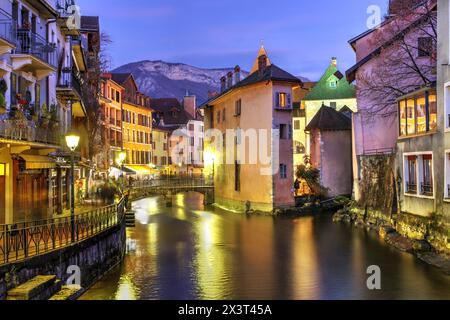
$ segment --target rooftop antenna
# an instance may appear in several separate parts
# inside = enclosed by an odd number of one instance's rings
[[[261,47],[264,47],[264,39],[261,39]]]

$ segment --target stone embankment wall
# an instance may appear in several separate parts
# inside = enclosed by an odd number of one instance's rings
[[[17,286],[39,275],[55,275],[65,283],[72,274],[67,273],[69,266],[78,266],[80,270],[81,284],[82,288],[87,288],[93,284],[106,273],[121,262],[125,254],[126,242],[126,230],[124,219],[121,223],[91,238],[84,241],[62,249],[39,256],[34,257],[21,262],[11,264],[0,267],[0,300],[5,300],[8,290]]]

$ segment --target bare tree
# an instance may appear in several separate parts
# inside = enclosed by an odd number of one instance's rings
[[[379,28],[373,32],[372,37],[369,42],[369,46],[373,49],[372,53],[375,57],[373,67],[368,71],[358,74],[357,85],[359,95],[371,102],[371,107],[364,110],[365,115],[369,118],[375,116],[391,116],[397,114],[397,98],[421,87],[431,85],[436,79],[437,21],[436,0],[399,0],[391,2],[390,14]]]
[[[105,136],[102,133],[103,127],[102,122],[105,120],[101,103],[100,104],[101,88],[100,84],[101,80],[101,75],[109,70],[110,64],[109,56],[107,52],[108,47],[112,42],[108,34],[104,33],[93,38],[92,45],[92,52],[90,52],[89,61],[89,70],[87,73],[85,81],[82,84],[82,98],[86,109],[87,117],[86,122],[85,122],[89,140],[89,158],[92,160],[94,156],[104,151],[106,144],[104,140]]]

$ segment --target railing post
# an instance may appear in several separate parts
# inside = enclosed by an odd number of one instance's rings
[[[23,241],[24,253],[24,257],[27,258],[28,256],[28,250],[27,231],[28,229],[26,227],[26,223],[24,226],[25,228],[23,230]]]

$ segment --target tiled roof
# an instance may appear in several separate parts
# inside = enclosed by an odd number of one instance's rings
[[[228,89],[217,96],[212,98],[203,104],[201,107],[207,106],[211,102],[216,100],[234,89],[239,88],[262,82],[273,81],[277,81],[292,82],[302,84],[301,80],[296,77],[273,64],[267,66],[263,72],[258,71],[254,72],[244,79]]]
[[[181,108],[181,105],[177,98],[162,98],[160,99],[151,99],[150,103],[153,110],[159,111],[163,111],[168,109],[172,107]]]
[[[121,85],[133,74],[129,73],[112,73],[112,80],[117,83]]]
[[[351,130],[352,126],[351,125],[351,121],[348,117],[332,108],[324,105],[322,106],[315,116],[313,118],[306,128],[305,131],[309,132],[316,129],[323,131]]]

